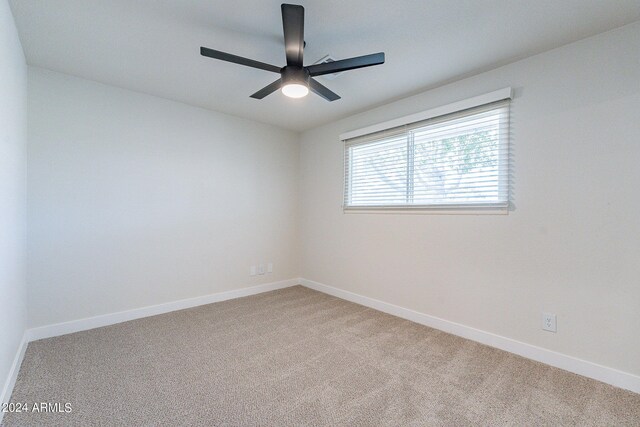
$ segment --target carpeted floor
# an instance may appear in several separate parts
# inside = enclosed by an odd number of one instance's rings
[[[616,388],[298,286],[263,294],[209,305],[30,343],[10,401],[27,403],[44,402],[71,403],[71,413],[6,413],[3,422],[5,426],[26,425],[163,425],[346,426],[393,425],[640,425],[640,395]]]

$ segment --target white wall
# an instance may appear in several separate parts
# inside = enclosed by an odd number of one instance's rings
[[[31,327],[109,313],[297,277],[297,255],[298,134],[258,123],[45,70],[29,67],[28,242],[29,321]],[[249,277],[249,265],[271,261],[275,265],[273,274]]]
[[[27,114],[27,67],[10,9],[6,0],[0,0],[0,7],[0,402],[4,398],[3,393],[26,326],[25,233]]]
[[[636,23],[345,119],[304,133],[301,138],[301,273],[304,278],[631,373],[640,374],[640,106],[640,23]],[[341,207],[343,186],[343,153],[338,134],[506,87],[517,88],[512,107],[515,209],[507,216],[368,214],[343,214]],[[559,318],[557,334],[541,331],[541,311],[555,312]]]

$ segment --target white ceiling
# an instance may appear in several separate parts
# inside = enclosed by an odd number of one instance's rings
[[[93,80],[300,131],[478,72],[488,69],[635,21],[640,19],[640,0],[305,0],[305,64],[311,64],[327,54],[339,59],[384,51],[387,57],[384,65],[342,73],[332,81],[320,76],[319,81],[343,97],[332,104],[314,95],[295,101],[277,92],[262,100],[250,99],[249,95],[276,79],[277,74],[202,57],[199,53],[200,45],[281,66],[285,63],[279,0],[55,0],[10,0],[28,63]]]

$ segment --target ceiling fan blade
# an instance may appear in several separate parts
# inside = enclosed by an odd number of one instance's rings
[[[273,65],[226,53],[224,52],[211,49],[205,47],[201,47],[201,55],[212,58],[234,63],[251,67],[273,72],[280,73],[281,68]]]
[[[383,52],[378,53],[331,62],[317,64],[306,67],[309,72],[310,76],[317,76],[345,71],[365,67],[383,64],[385,61],[385,56]]]
[[[259,99],[263,99],[263,98],[279,89],[281,87],[282,83],[281,79],[279,79],[268,85],[262,89],[251,95],[252,98]]]
[[[282,4],[281,7],[283,24],[285,47],[287,66],[303,66],[304,31],[304,8],[298,5]]]
[[[330,90],[326,87],[315,80],[311,78],[309,80],[309,84],[310,90],[323,98],[328,101],[333,101],[337,100],[341,98],[340,96]]]

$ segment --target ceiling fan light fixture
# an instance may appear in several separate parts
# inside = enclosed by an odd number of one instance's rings
[[[300,5],[282,4],[281,8],[286,58],[286,65],[281,67],[201,46],[200,51],[201,55],[212,58],[280,74],[280,78],[251,95],[255,99],[261,99],[280,89],[285,96],[293,98],[301,98],[307,95],[311,91],[330,102],[341,98],[312,77],[335,74],[345,71],[382,64],[385,60],[383,52],[340,60],[319,63],[304,67],[303,51],[306,44],[304,37],[304,7]]]
[[[300,83],[290,83],[284,85],[281,90],[284,95],[291,98],[301,98],[306,96],[309,92],[308,86]]]

